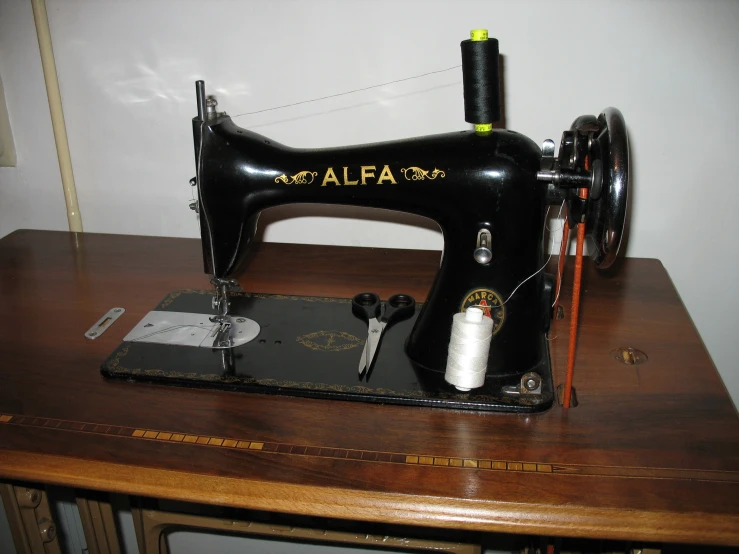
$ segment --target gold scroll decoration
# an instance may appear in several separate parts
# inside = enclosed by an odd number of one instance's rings
[[[433,180],[437,178],[445,178],[445,172],[436,168],[432,170],[425,170],[416,166],[412,166],[407,168],[402,168],[401,171],[406,179],[418,181],[421,180]]]
[[[285,174],[280,175],[274,179],[275,183],[281,182],[287,184],[311,184],[314,180],[315,176],[317,176],[317,172],[307,171],[309,170],[305,170],[299,172],[296,174],[289,177]]]

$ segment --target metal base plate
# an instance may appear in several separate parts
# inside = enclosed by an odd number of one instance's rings
[[[401,321],[386,330],[371,372],[360,379],[356,369],[367,332],[367,323],[352,314],[351,300],[345,299],[233,293],[231,297],[231,314],[259,322],[260,330],[256,339],[236,347],[219,350],[200,347],[125,341],[102,364],[101,371],[105,377],[159,384],[283,395],[485,411],[534,412],[548,409],[554,399],[548,351],[543,332],[541,338],[544,357],[535,365],[504,376],[488,375],[483,387],[463,394],[444,381],[444,371],[433,371],[412,363],[405,354],[405,343],[417,316]],[[153,312],[211,313],[212,291],[187,291],[171,292]],[[522,374],[531,371],[541,375],[541,394],[513,396],[503,393],[503,387],[519,385]]]
[[[209,320],[212,315],[198,313],[189,313],[165,311],[151,311],[122,339],[128,342],[143,342],[174,345],[213,348],[213,344],[220,325]],[[251,341],[259,335],[260,327],[258,323],[250,319],[238,316],[229,318],[231,326],[229,332],[232,347],[238,347]]]

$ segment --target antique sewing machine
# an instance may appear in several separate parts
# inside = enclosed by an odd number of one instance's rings
[[[474,37],[462,43],[466,120],[476,126],[473,130],[382,143],[324,149],[295,149],[238,126],[206,94],[204,81],[196,82],[197,115],[193,120],[197,197],[205,273],[210,274],[216,291],[175,291],[145,318],[103,365],[102,372],[108,377],[266,393],[483,410],[539,411],[551,406],[554,396],[546,334],[551,324],[555,277],[540,270],[546,261],[545,226],[548,207],[566,206],[570,224],[586,222],[588,250],[597,267],[606,268],[615,260],[625,223],[628,176],[628,140],[621,112],[610,107],[598,116],[580,116],[563,135],[557,157],[553,140],[540,147],[524,135],[491,127],[499,117],[497,40]],[[434,220],[443,231],[444,247],[440,268],[427,299],[412,318],[393,327],[384,339],[371,378],[363,382],[354,372],[368,324],[353,316],[348,300],[273,296],[237,291],[232,277],[254,240],[261,210],[287,203],[341,204],[382,208],[418,214]],[[443,380],[453,315],[471,306],[481,307],[494,323],[484,387],[461,393]],[[193,343],[171,335],[174,329],[196,336]],[[164,341],[147,342],[154,334]]]

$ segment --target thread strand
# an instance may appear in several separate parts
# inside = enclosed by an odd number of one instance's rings
[[[418,75],[403,78],[378,84],[315,98],[292,103],[249,112],[246,112],[231,116],[232,119],[247,115],[252,115],[281,109],[343,96],[355,93],[369,90],[393,84],[425,77],[431,75],[450,71],[461,67],[461,64],[447,68],[428,72]]]

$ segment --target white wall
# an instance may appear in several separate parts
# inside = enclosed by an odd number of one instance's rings
[[[20,228],[67,230],[66,212],[41,65],[30,2],[15,0],[0,0],[0,77],[2,81],[17,154],[17,167],[0,167],[0,237]]]
[[[731,316],[739,311],[739,298],[734,283],[738,268],[735,241],[739,225],[732,215],[739,200],[737,143],[739,83],[736,55],[739,50],[739,3],[726,1],[660,2],[629,1],[425,2],[371,0],[362,2],[320,0],[297,2],[47,0],[52,34],[85,231],[196,237],[198,224],[187,206],[191,193],[187,181],[194,173],[190,120],[195,112],[193,81],[204,77],[209,92],[217,94],[222,108],[234,115],[406,77],[459,64],[459,44],[471,28],[486,27],[499,39],[504,60],[507,126],[535,139],[558,138],[576,116],[613,105],[621,109],[629,126],[633,164],[633,206],[627,255],[659,258],[664,262],[735,400],[739,399],[739,376],[734,359]],[[0,236],[20,227],[65,229],[66,221],[29,1],[0,0],[0,66],[19,157],[18,168],[0,169]],[[294,146],[324,146],[392,139],[464,128],[460,70],[330,100],[238,119],[237,123]],[[440,234],[426,221],[364,210],[304,207],[276,209],[268,214],[265,240],[440,249]]]

